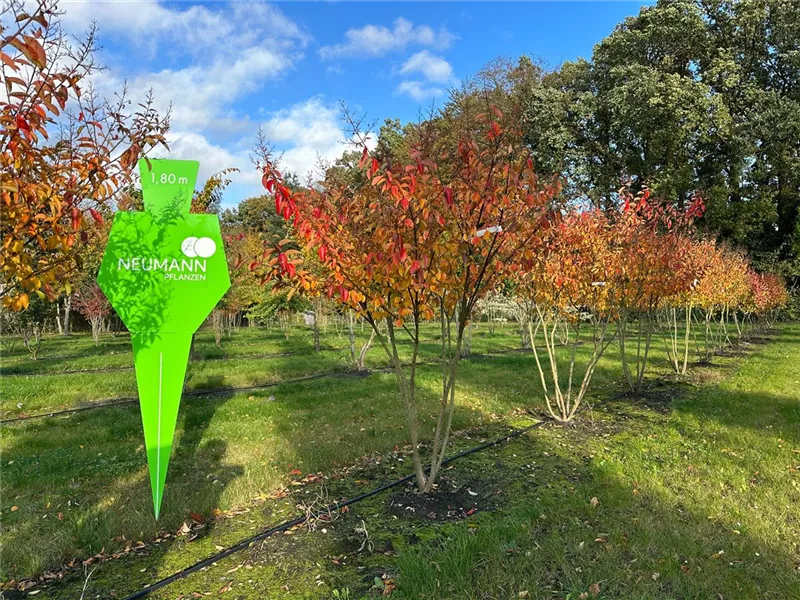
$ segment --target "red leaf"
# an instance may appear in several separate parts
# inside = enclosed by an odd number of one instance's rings
[[[28,123],[21,115],[17,115],[16,120],[16,125],[19,130],[27,131],[29,132],[30,131],[30,127]]]
[[[366,162],[366,161],[368,154],[368,148],[365,146],[363,149],[361,157],[359,163],[359,167],[363,167]]]
[[[89,211],[96,224],[101,225],[102,225],[104,221],[102,216],[98,211],[93,208],[89,208]]]
[[[274,188],[275,182],[274,178],[270,177],[270,175],[266,170],[262,178],[262,184],[268,192],[272,192]]]
[[[452,208],[453,204],[452,192],[451,188],[447,187],[444,191],[445,198],[447,206]]]
[[[288,268],[288,259],[285,253],[279,253],[278,256],[278,262],[282,270],[286,271]]]
[[[77,207],[73,206],[71,209],[71,220],[72,230],[76,230],[80,227],[81,217],[81,213]]]
[[[327,246],[323,245],[319,247],[318,251],[319,261],[324,262],[326,258],[327,254]]]
[[[44,48],[41,45],[36,39],[30,36],[26,36],[27,46],[30,51],[30,55],[26,53],[26,56],[33,62],[35,66],[41,70],[45,69],[46,63],[46,56]]]
[[[17,66],[15,61],[8,55],[0,51],[0,61],[10,67],[13,71],[18,71],[19,69]]]

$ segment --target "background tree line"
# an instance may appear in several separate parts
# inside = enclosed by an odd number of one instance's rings
[[[682,209],[696,191],[703,197],[708,210],[698,224],[703,230],[746,249],[762,267],[780,262],[783,272],[796,278],[800,272],[800,228],[797,223],[800,197],[800,4],[781,0],[663,0],[623,22],[595,48],[591,59],[564,63],[561,67],[548,73],[522,58],[518,68],[532,73],[521,93],[526,101],[523,127],[539,173],[562,173],[568,181],[563,194],[604,208],[618,201],[617,191],[624,182],[634,191],[649,187],[656,196],[672,200]]]

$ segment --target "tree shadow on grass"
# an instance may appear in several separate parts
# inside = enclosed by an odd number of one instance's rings
[[[407,552],[398,560],[402,597],[449,598],[482,597],[515,597],[521,591],[529,591],[528,598],[577,597],[597,584],[603,598],[726,598],[779,599],[797,597],[798,576],[790,550],[741,531],[735,519],[705,511],[703,504],[661,493],[656,481],[635,481],[621,465],[606,466],[596,460],[589,461],[566,457],[556,438],[549,443],[531,444],[531,459],[547,465],[542,478],[535,468],[529,481],[520,469],[524,484],[515,489],[510,510],[480,524],[475,532],[464,526],[444,536],[443,545],[433,544]],[[507,446],[506,459],[513,464],[523,451]]]
[[[85,574],[81,572],[81,560],[99,553],[107,557],[117,554],[128,560],[124,555],[146,554],[142,584],[151,582],[148,574],[157,568],[158,558],[172,546],[204,534],[205,525],[194,521],[190,513],[206,518],[219,504],[219,499],[228,483],[242,475],[243,468],[226,460],[228,445],[223,439],[203,439],[217,411],[229,398],[229,394],[187,410],[184,399],[173,453],[170,462],[160,520],[155,521],[139,411],[129,408],[112,408],[76,414],[67,418],[42,420],[4,428],[3,473],[5,490],[16,492],[15,498],[3,497],[4,580],[24,578],[24,571],[59,571],[58,565],[72,567],[67,576],[67,586],[46,588],[41,597],[76,598]],[[108,562],[93,560],[88,570],[96,569],[93,578],[96,585],[106,584],[108,598],[121,586],[130,592],[139,588],[129,569],[124,577],[107,580],[105,573]],[[174,537],[185,521],[193,529],[183,537]],[[48,540],[66,537],[70,542],[52,546]],[[20,508],[11,512],[11,502],[19,503]],[[6,598],[14,598],[14,592],[5,590]]]

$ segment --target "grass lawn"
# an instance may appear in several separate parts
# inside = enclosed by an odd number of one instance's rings
[[[7,418],[57,411],[99,402],[136,396],[136,383],[129,337],[109,338],[96,346],[85,336],[73,336],[72,347],[58,336],[45,339],[39,361],[30,361],[21,349],[3,357],[2,398],[0,402],[0,416]],[[345,372],[349,365],[349,353],[346,335],[338,335],[332,330],[323,340],[321,351],[315,353],[309,329],[294,327],[288,340],[278,330],[242,329],[230,339],[224,339],[221,348],[215,347],[212,332],[202,331],[195,338],[194,355],[187,370],[186,389],[192,392],[213,388],[251,386],[335,371]],[[486,332],[477,328],[472,351],[481,353],[509,350],[520,345],[519,335],[512,326],[496,327],[494,335],[481,335]],[[368,365],[373,368],[387,366],[388,362],[382,349],[375,346],[368,355]],[[432,338],[422,345],[423,358],[435,358],[440,349]],[[364,342],[369,334],[358,332],[358,340]],[[436,335],[436,327],[429,327],[431,336]]]
[[[654,351],[652,375],[666,381],[645,398],[599,403],[571,426],[546,425],[518,439],[451,464],[433,497],[423,500],[409,488],[387,491],[321,523],[270,539],[154,594],[156,598],[191,598],[206,593],[241,598],[355,598],[378,596],[389,588],[400,598],[800,598],[800,325],[786,326],[768,343],[754,346],[747,357],[721,357],[713,367],[696,367],[687,381],[671,379],[659,344]],[[312,505],[357,494],[409,471],[404,420],[392,374],[374,373],[367,377],[338,376],[243,393],[183,399],[161,521],[153,520],[138,411],[132,406],[97,409],[69,416],[3,426],[2,579],[25,578],[98,553],[122,553],[120,558],[72,570],[65,580],[42,587],[38,598],[77,598],[93,566],[85,598],[121,597]],[[532,355],[515,353],[471,358],[461,366],[454,452],[531,421],[521,410],[539,410],[542,403]],[[214,386],[243,385],[343,367],[347,340],[330,333],[320,354],[310,352],[308,337],[244,331],[216,352],[239,359],[212,360],[213,339],[202,333],[196,344],[199,358],[191,366],[189,386],[222,377]],[[75,365],[129,367],[131,354],[116,340],[101,352],[82,341],[83,359],[47,359],[46,351],[34,370],[22,358],[4,358],[3,369],[19,366],[19,374],[3,378],[3,413],[32,412],[136,392],[131,371],[35,375]],[[593,399],[607,399],[622,388],[618,357],[613,345],[597,371]],[[509,327],[492,335],[476,330],[472,351],[485,354],[518,346],[517,333]],[[433,367],[422,370],[420,385],[429,414],[436,396],[437,372]],[[192,512],[203,524],[175,537]],[[294,352],[292,356],[246,359],[243,355]],[[321,473],[321,481],[296,485],[306,473]],[[55,347],[51,354],[78,354],[78,346]],[[385,364],[380,349],[374,349],[372,367]]]

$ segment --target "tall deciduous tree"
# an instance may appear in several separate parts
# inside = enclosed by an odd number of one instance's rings
[[[760,260],[769,255],[788,261],[800,255],[800,63],[800,3],[778,0],[707,1],[703,0],[661,0],[624,21],[595,48],[591,61],[566,62],[558,71],[544,75],[541,86],[531,88],[525,120],[526,136],[533,150],[537,171],[565,173],[570,193],[604,207],[616,205],[623,177],[636,191],[648,186],[656,196],[673,201],[679,209],[687,207],[694,192],[702,194],[708,208],[699,225],[707,232],[741,245]]]
[[[704,206],[702,200],[695,196],[685,210],[679,210],[670,204],[651,199],[649,190],[645,189],[635,196],[628,191],[621,191],[623,205],[619,211],[615,211],[612,243],[622,254],[618,273],[612,289],[614,304],[617,310],[617,331],[624,375],[631,391],[638,392],[642,389],[658,314],[663,302],[691,285],[689,275],[682,267],[688,257],[689,245],[681,243],[687,231],[692,227],[694,220],[703,214]]]
[[[98,344],[101,330],[104,319],[110,315],[112,310],[110,303],[103,292],[95,281],[91,281],[78,290],[75,301],[75,309],[90,323],[93,341]]]

